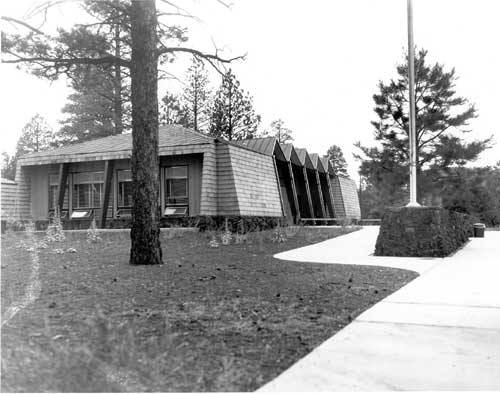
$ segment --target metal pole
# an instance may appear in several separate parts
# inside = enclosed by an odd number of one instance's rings
[[[420,206],[417,201],[417,160],[416,137],[415,101],[414,83],[414,53],[413,30],[413,11],[412,0],[407,0],[408,32],[408,66],[409,88],[409,116],[410,124],[409,137],[410,159],[410,201],[407,206]]]

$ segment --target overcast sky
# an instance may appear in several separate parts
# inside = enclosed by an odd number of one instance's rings
[[[288,0],[234,0],[231,11],[219,6],[217,1],[200,0],[196,2],[186,2],[188,8],[199,15],[203,22],[191,28],[191,43],[209,51],[212,47],[212,40],[229,55],[247,53],[247,61],[235,63],[232,67],[243,88],[251,93],[257,113],[262,114],[264,129],[274,119],[280,118],[294,131],[295,145],[323,155],[331,144],[337,144],[342,148],[348,162],[350,175],[357,180],[358,163],[352,157],[354,142],[361,141],[367,145],[373,144],[371,121],[375,119],[372,96],[377,90],[377,82],[395,77],[395,66],[402,61],[407,42],[405,0],[292,1]],[[479,117],[471,122],[472,130],[469,139],[484,138],[494,134],[497,144],[482,155],[477,165],[491,165],[500,160],[500,135],[498,131],[500,50],[499,52],[500,25],[499,20],[500,0],[414,0],[414,19],[415,45],[429,50],[429,61],[443,63],[447,69],[454,67],[459,78],[455,90],[477,105]],[[57,129],[60,111],[69,92],[63,81],[49,83],[26,74],[9,65],[2,65],[1,82],[2,150],[12,153],[23,126],[37,111]],[[1,3],[3,15],[21,17],[33,1],[18,1]],[[67,24],[80,18],[71,8],[54,11],[51,21]],[[187,59],[180,59],[171,69],[182,78]],[[218,83],[214,73],[214,85]]]

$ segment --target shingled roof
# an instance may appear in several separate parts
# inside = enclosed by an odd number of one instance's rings
[[[28,162],[38,159],[55,159],[65,157],[75,157],[82,155],[98,154],[103,155],[121,154],[125,156],[130,156],[132,149],[132,134],[125,134],[115,135],[98,139],[70,145],[48,151],[25,154],[20,157],[20,162]],[[159,149],[173,147],[177,147],[207,144],[212,143],[214,139],[178,125],[167,125],[159,127]]]
[[[256,138],[244,140],[232,141],[236,144],[256,152],[264,154],[268,156],[272,156],[275,155],[276,159],[285,161],[287,160],[281,146],[275,137],[265,137],[263,138]]]
[[[273,155],[276,141],[274,137],[266,137],[264,138],[258,138],[243,140],[233,141],[235,144],[240,145],[252,150],[271,156]]]

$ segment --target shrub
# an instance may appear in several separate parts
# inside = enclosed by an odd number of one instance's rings
[[[462,246],[468,239],[470,225],[465,215],[440,208],[432,207],[404,207],[387,209],[382,219],[379,235],[376,242],[375,255],[380,256],[434,257],[444,257],[452,253]]]
[[[97,227],[95,219],[92,219],[90,226],[87,232],[87,241],[93,243],[95,243],[101,241],[101,237],[100,237],[98,228]]]
[[[65,236],[58,208],[56,208],[54,216],[51,223],[48,226],[46,232],[46,239],[48,242],[63,241],[65,240]]]

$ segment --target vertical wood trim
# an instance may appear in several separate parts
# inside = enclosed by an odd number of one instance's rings
[[[68,176],[69,163],[63,163],[59,165],[58,190],[58,199],[57,204],[59,212],[60,213],[62,212],[63,206],[66,187]],[[69,200],[68,202],[68,208],[69,206]]]
[[[280,199],[281,207],[281,211],[282,217],[285,217],[284,204],[281,188],[279,174],[277,168],[275,156],[272,156],[274,170],[277,183],[278,191]]]
[[[160,171],[159,169],[160,177],[160,200],[159,204],[160,210],[160,217],[163,217],[165,210],[165,168],[164,166],[160,166]]]
[[[319,193],[321,207],[323,219],[327,217],[326,213],[325,204],[323,196],[323,193],[318,170],[315,170],[316,180],[317,185],[318,189],[318,195]]]
[[[104,168],[104,193],[101,208],[100,228],[105,228],[108,208],[109,204],[110,188],[111,190],[112,183],[111,183],[113,176],[114,160],[106,160]]]
[[[295,207],[296,215],[296,222],[301,219],[300,209],[299,205],[297,192],[296,188],[295,179],[293,172],[293,168],[291,162],[289,161],[287,162],[288,166],[292,187],[293,198]]]
[[[114,169],[116,170],[113,171],[114,177],[113,176],[114,182],[112,182],[113,192],[113,218],[117,218],[118,204],[118,170]]]
[[[308,179],[307,171],[305,166],[303,166],[303,175],[305,179],[306,191],[308,202],[309,208],[309,212],[311,216],[311,218],[315,218],[315,216],[313,208],[312,200],[311,196],[310,187]]]
[[[68,190],[69,194],[68,197],[69,219],[71,218],[73,210],[73,177],[71,173],[68,174],[69,179],[68,184]]]
[[[329,173],[326,173],[327,184],[328,188],[328,194],[330,206],[331,217],[334,218],[335,216],[335,211],[333,201],[333,196],[331,184],[330,177]]]
[[[340,177],[338,180],[339,188],[341,199],[343,209],[344,217],[347,217],[347,212],[345,203],[344,198],[344,194],[341,179],[340,181]]]

